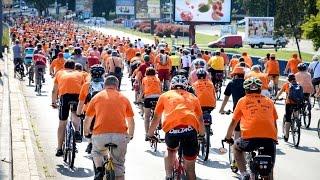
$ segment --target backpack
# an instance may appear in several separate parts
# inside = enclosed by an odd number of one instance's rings
[[[164,66],[168,64],[168,55],[164,54],[160,54],[160,65]]]
[[[293,101],[298,104],[302,103],[304,99],[304,95],[302,86],[300,84],[296,83],[290,83],[289,86],[289,90],[288,99],[292,100]]]
[[[104,89],[104,84],[103,80],[99,81],[94,81],[90,82],[88,94],[86,98],[85,103],[90,102],[93,97],[102,90]]]

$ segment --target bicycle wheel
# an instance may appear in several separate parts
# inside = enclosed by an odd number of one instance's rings
[[[304,112],[304,117],[303,115],[304,119],[302,120],[304,120],[304,124],[306,128],[309,128],[311,123],[311,107],[310,106],[312,105],[309,105],[311,104],[307,105]]]
[[[115,176],[115,171],[113,170],[106,170],[105,172],[105,176],[106,180],[115,180],[116,179]]]
[[[320,139],[320,120],[319,118],[317,128],[318,136]]]
[[[216,98],[219,100],[221,96],[221,88],[222,84],[219,82],[218,81],[216,88]]]
[[[210,150],[210,125],[206,125],[208,126],[205,126],[205,130],[206,130],[205,134],[204,145],[205,145],[204,148],[204,152],[203,156],[204,154],[203,158],[204,156],[204,161],[207,161],[208,159],[209,154]]]
[[[230,167],[232,172],[236,173],[238,172],[238,168],[236,162],[234,158],[233,150],[233,146],[229,144],[229,147],[228,154]]]
[[[63,161],[66,163],[68,163],[68,158],[69,154],[68,156],[69,150],[69,135],[67,129],[65,131],[65,137],[63,147],[64,156],[63,157]]]
[[[300,119],[298,118],[294,118],[291,125],[291,130],[293,141],[294,146],[297,147],[299,146],[300,138],[300,128],[301,124],[300,123]]]
[[[72,169],[74,166],[75,157],[76,153],[76,146],[75,133],[73,129],[71,127],[70,134],[70,150],[68,158],[68,163],[70,168]]]

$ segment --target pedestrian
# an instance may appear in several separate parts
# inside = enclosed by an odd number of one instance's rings
[[[132,138],[133,138],[135,125],[133,117],[134,115],[132,108],[128,99],[118,91],[119,81],[115,76],[111,75],[105,79],[105,89],[95,95],[89,104],[87,109],[84,127],[84,133],[87,137],[90,131],[90,126],[93,119],[95,116],[95,123],[92,132],[92,156],[96,168],[95,179],[102,179],[104,173],[102,168],[104,159],[102,152],[106,150],[105,144],[111,143],[116,145],[117,147],[110,153],[114,164],[116,179],[124,179],[125,169],[124,165],[125,161],[125,157],[127,149],[127,145]]]

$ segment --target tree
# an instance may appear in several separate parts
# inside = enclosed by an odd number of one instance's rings
[[[54,0],[25,0],[27,3],[34,4],[34,5],[38,12],[39,16],[42,16],[44,11],[46,11],[49,6],[50,5],[54,3],[56,1]]]
[[[107,4],[105,0],[94,0],[93,3],[93,16],[97,16],[98,17],[103,16],[103,13],[105,13],[105,18],[108,19],[109,19],[109,15],[110,11],[115,11],[115,0],[110,0]]]
[[[317,2],[317,7],[318,11],[317,15],[311,15],[308,19],[302,26],[303,32],[304,30],[303,34],[305,37],[312,40],[315,50],[318,50],[320,47],[320,1]]]
[[[308,18],[312,15],[315,15],[316,16],[319,11],[317,8],[317,0],[305,0],[306,11],[306,15]],[[319,4],[319,1],[318,2]]]
[[[304,20],[305,8],[304,0],[277,0],[276,3],[276,9],[275,24],[276,36],[280,36],[285,35],[289,37],[294,37],[296,43],[300,58],[301,58],[301,54],[299,44],[299,40],[301,37],[301,28],[300,28]]]
[[[3,56],[2,54],[3,50],[3,46],[2,44],[3,38],[3,2],[4,1],[0,0],[0,24],[1,22],[0,27],[0,58],[4,57]]]
[[[273,17],[275,14],[275,8],[276,0],[261,0],[257,1],[249,0],[236,0],[234,3],[234,5],[241,4],[246,13],[246,15],[250,16],[254,16],[265,17],[269,16]]]

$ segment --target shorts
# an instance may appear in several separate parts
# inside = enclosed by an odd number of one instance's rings
[[[14,58],[14,62],[13,60],[14,64],[15,65],[16,65],[20,63],[21,65],[23,62],[22,58]]]
[[[272,80],[273,80],[274,84],[278,84],[279,80],[279,74],[268,74],[269,79]]]
[[[286,104],[285,107],[285,122],[289,122],[291,123],[292,114],[294,110],[294,109],[299,108],[297,104]]]
[[[211,75],[212,81],[215,85],[216,82],[221,82],[223,81],[224,71],[222,70],[216,70],[212,69],[211,71]]]
[[[197,131],[193,128],[190,126],[184,126],[180,127],[177,127],[169,131],[165,134],[165,142],[167,146],[168,151],[175,151],[179,146],[179,142],[182,149],[183,155],[183,157],[187,160],[195,160],[198,154],[198,144]],[[180,133],[178,132],[176,131],[180,131]]]
[[[35,65],[35,76],[36,84],[41,84],[37,81],[41,80],[41,78],[42,78],[44,73],[45,73],[45,70],[46,66],[44,65]],[[39,76],[39,72],[42,72],[42,77],[38,77]]]
[[[117,147],[113,149],[111,153],[110,153],[113,160],[113,162],[115,170],[115,176],[123,176],[125,173],[125,167],[124,165],[125,161],[125,157],[127,149],[127,145],[130,141],[130,137],[129,136],[125,134],[113,133],[103,133],[105,134],[93,135],[92,138],[92,157],[98,158],[99,157],[103,158],[107,153],[107,149],[108,150],[105,146],[105,144],[112,143],[117,145]]]
[[[144,108],[153,108],[154,109],[159,98],[160,97],[155,97],[157,98],[145,98],[144,101]]]
[[[267,155],[271,156],[273,164],[274,164],[276,155],[276,143],[273,139],[263,138],[258,138],[246,139],[238,138],[235,142],[235,147],[240,150],[246,152],[250,152],[255,150],[260,147],[264,147],[264,150],[260,150],[263,155]]]
[[[66,121],[68,119],[69,115],[70,107],[71,109],[71,111],[74,112],[78,109],[77,108],[79,100],[79,94],[65,94],[61,96],[60,97],[59,115],[59,119],[62,121]],[[74,104],[71,103],[75,102],[74,103]]]
[[[316,86],[320,84],[320,77],[316,78],[313,78],[312,81],[313,86]]]
[[[168,80],[170,79],[170,73],[168,69],[159,69],[158,72],[158,78],[161,80],[159,81]]]

